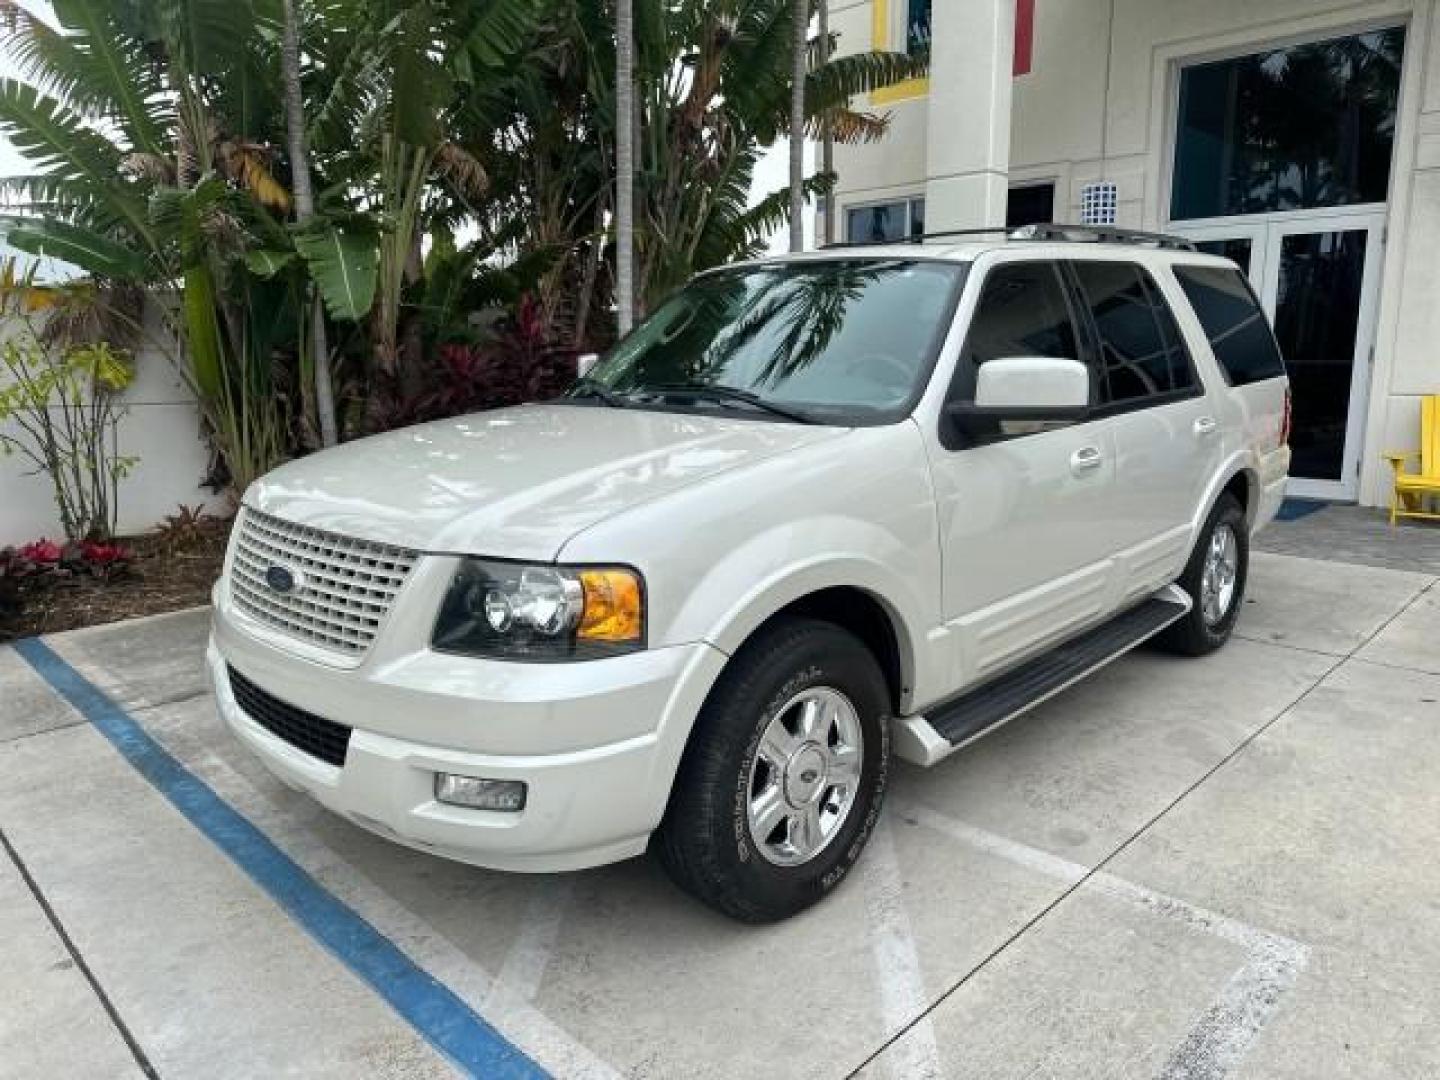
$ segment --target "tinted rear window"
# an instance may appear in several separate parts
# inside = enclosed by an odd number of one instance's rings
[[[1284,376],[1284,366],[1274,335],[1245,279],[1238,270],[1220,267],[1174,266],[1175,274],[1208,337],[1215,355],[1231,384],[1238,386]]]

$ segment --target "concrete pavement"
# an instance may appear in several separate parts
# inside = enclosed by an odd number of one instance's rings
[[[203,611],[61,635],[48,643],[301,868],[545,1069],[557,1075],[1122,1077],[1433,1076],[1440,1070],[1440,1040],[1429,1021],[1440,1004],[1439,806],[1440,726],[1440,595],[1430,574],[1259,553],[1236,641],[1202,662],[1136,653],[933,770],[897,769],[883,823],[855,876],[821,907],[776,928],[734,926],[680,896],[648,859],[585,873],[534,878],[484,872],[398,848],[334,817],[276,782],[217,723],[202,677]],[[334,952],[323,949],[10,650],[0,649],[0,828],[34,884],[0,856],[0,1076],[438,1075],[452,1066]],[[62,930],[94,979],[69,966]]]

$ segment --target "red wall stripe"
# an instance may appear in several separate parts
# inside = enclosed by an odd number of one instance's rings
[[[1032,71],[1035,27],[1035,0],[1017,0],[1014,62],[1013,71],[1015,76],[1028,74]]]

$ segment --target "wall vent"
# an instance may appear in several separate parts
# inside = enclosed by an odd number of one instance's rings
[[[1116,225],[1118,205],[1118,185],[1112,182],[1099,182],[1084,186],[1081,195],[1081,224],[1094,226]]]

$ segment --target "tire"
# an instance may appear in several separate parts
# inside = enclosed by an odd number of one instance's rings
[[[1239,502],[1227,492],[1221,496],[1212,510],[1188,563],[1177,583],[1193,600],[1191,612],[1158,635],[1157,644],[1168,651],[1181,655],[1196,657],[1206,655],[1220,648],[1229,639],[1242,607],[1248,575],[1249,540],[1245,513]],[[1232,564],[1229,589],[1212,589],[1207,586],[1207,569],[1213,545],[1225,542],[1216,540],[1227,532],[1233,545],[1233,559],[1223,560]]]
[[[724,915],[752,924],[780,920],[813,905],[837,886],[857,860],[880,812],[889,773],[888,686],[873,655],[858,639],[830,622],[789,618],[763,630],[734,656],[704,704],[680,765],[654,851],[677,885]],[[807,729],[805,719],[816,716],[834,717]],[[774,820],[777,803],[784,816]]]

